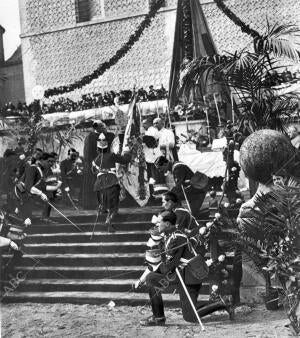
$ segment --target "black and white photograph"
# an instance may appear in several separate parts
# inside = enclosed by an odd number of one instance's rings
[[[277,338],[300,337],[300,0],[0,0],[0,337],[7,338],[154,338]]]

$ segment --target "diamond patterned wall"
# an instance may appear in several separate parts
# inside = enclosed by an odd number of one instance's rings
[[[142,12],[148,9],[148,5],[147,0],[104,0],[105,17],[106,15],[107,17],[114,16],[112,17],[123,15],[127,13],[129,14]]]
[[[102,62],[108,59],[121,47],[142,20],[143,16],[138,16],[122,19],[76,25],[75,10],[75,0],[24,0],[25,5],[21,8],[22,28],[22,46],[26,95],[27,101],[31,101],[31,89],[38,84],[47,88],[73,82],[90,73]],[[167,89],[168,85],[171,60],[176,12],[173,10],[159,13],[150,27],[146,29],[140,40],[124,58],[101,77],[82,89],[66,95],[72,98],[77,98],[83,93],[91,91],[119,90],[131,88],[134,84],[147,88],[152,84],[157,87],[162,83]],[[268,15],[270,23],[278,22],[283,23],[297,23],[300,27],[300,1],[288,0],[271,0],[229,0],[225,3],[247,23],[262,33]],[[204,1],[203,8],[215,43],[219,53],[230,52],[241,49],[250,44],[251,40],[220,11],[213,2]],[[104,0],[105,17],[113,17],[123,15],[127,13],[133,14],[148,9],[148,0]],[[91,0],[94,7],[95,16],[101,16],[101,0]],[[176,6],[176,0],[166,0],[166,6]],[[71,26],[71,29],[58,30],[54,27]],[[37,35],[32,33],[39,31],[49,31],[49,33]]]
[[[63,27],[75,24],[76,20],[75,9],[75,0],[21,0],[20,6],[22,11],[21,13],[22,19],[22,32],[23,34],[36,32],[37,33],[45,32],[52,29],[56,27]]]
[[[102,9],[101,2],[104,0],[90,0],[90,5],[91,17],[93,18],[97,17],[101,17],[105,14],[103,12],[102,14]]]
[[[288,0],[283,1],[281,0],[229,0],[225,3],[232,11],[246,23],[259,32],[263,34],[267,17],[271,25],[272,24],[279,23],[290,23],[297,24],[300,28],[300,1]],[[217,48],[219,53],[223,53],[226,51],[231,52],[242,49],[251,43],[251,40],[249,36],[241,32],[241,30],[220,11],[213,2],[203,5],[204,13],[206,17]]]

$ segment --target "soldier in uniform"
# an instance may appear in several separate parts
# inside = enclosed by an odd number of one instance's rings
[[[196,220],[192,214],[185,208],[181,207],[181,202],[177,195],[172,191],[169,191],[163,195],[162,202],[162,207],[167,211],[173,211],[176,215],[176,227],[177,229],[182,231],[186,234],[188,235],[193,234],[198,231],[199,227],[199,226]]]
[[[231,310],[226,303],[220,301],[203,307],[197,307],[197,300],[203,279],[207,277],[208,273],[208,268],[202,255],[195,255],[195,250],[193,246],[196,242],[188,239],[186,235],[179,230],[176,230],[176,216],[174,212],[170,211],[165,211],[160,214],[157,226],[160,234],[164,233],[165,237],[164,241],[165,245],[165,251],[166,257],[156,270],[157,271],[148,273],[145,279],[149,292],[153,315],[145,320],[139,321],[142,326],[155,326],[164,325],[166,320],[161,292],[165,290],[168,286],[175,284],[179,293],[182,312],[184,320],[188,322],[197,322],[197,318],[194,312],[182,285],[175,271],[177,268],[181,275],[187,290],[194,305],[198,312],[199,316],[204,316],[218,310],[225,309],[230,313]]]
[[[129,153],[125,153],[123,156],[118,154],[113,153],[109,151],[108,142],[105,135],[102,132],[97,143],[98,155],[92,163],[93,171],[97,174],[97,178],[94,187],[94,192],[96,192],[99,205],[99,207],[101,206],[103,212],[107,212],[107,216],[105,224],[107,225],[107,230],[110,232],[114,232],[113,224],[111,224],[113,217],[117,214],[119,207],[119,203],[120,187],[118,179],[116,175],[116,163],[125,164],[129,163],[131,159],[131,155]]]
[[[71,190],[72,196],[73,197],[75,197],[75,193],[79,188],[78,200],[81,198],[82,192],[81,193],[82,183],[83,177],[82,172],[77,163],[78,155],[77,151],[73,148],[72,148],[68,150],[68,158],[62,161],[60,167],[61,171],[61,175],[63,186],[63,191],[64,199],[67,200],[66,198],[67,192]]]
[[[185,195],[192,214],[195,218],[199,215],[200,209],[204,201],[209,185],[209,181],[208,177],[204,174],[200,172],[195,173],[185,164],[181,162],[175,162],[172,167],[172,172],[176,186],[171,190],[176,193],[181,200],[185,200]]]
[[[19,200],[19,206],[20,214],[23,219],[32,218],[32,214],[34,202],[36,197],[40,197],[41,201],[47,202],[48,198],[46,193],[47,189],[47,184],[45,178],[47,174],[48,169],[53,165],[53,159],[48,153],[44,153],[40,159],[37,164],[33,164],[26,166],[24,174],[21,181],[16,185],[15,190],[16,195]]]

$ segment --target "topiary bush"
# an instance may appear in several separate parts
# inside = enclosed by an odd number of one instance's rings
[[[275,173],[279,174],[283,171],[289,173],[293,170],[295,162],[296,151],[289,139],[289,138],[280,132],[274,130],[264,129],[255,132],[246,138],[241,147],[240,152],[240,164],[246,176],[250,179],[267,185],[272,183],[272,174]]]

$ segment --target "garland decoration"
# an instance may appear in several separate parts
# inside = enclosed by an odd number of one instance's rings
[[[261,35],[255,30],[251,28],[250,27],[250,26],[246,24],[235,14],[225,5],[224,0],[214,0],[214,1],[219,9],[232,21],[238,26],[241,28],[242,32],[247,34],[251,36],[253,38],[261,38]]]
[[[90,74],[85,76],[79,80],[71,84],[63,86],[53,88],[46,90],[44,96],[45,98],[74,91],[74,90],[79,89],[86,85],[90,83],[95,79],[102,75],[113,66],[129,52],[135,43],[139,40],[143,33],[145,29],[151,25],[153,17],[154,18],[158,12],[158,10],[164,5],[164,0],[151,1],[149,13],[145,17],[139,25],[136,30],[129,38],[127,42],[119,49],[116,52],[108,61],[106,61],[99,65],[99,67]]]

